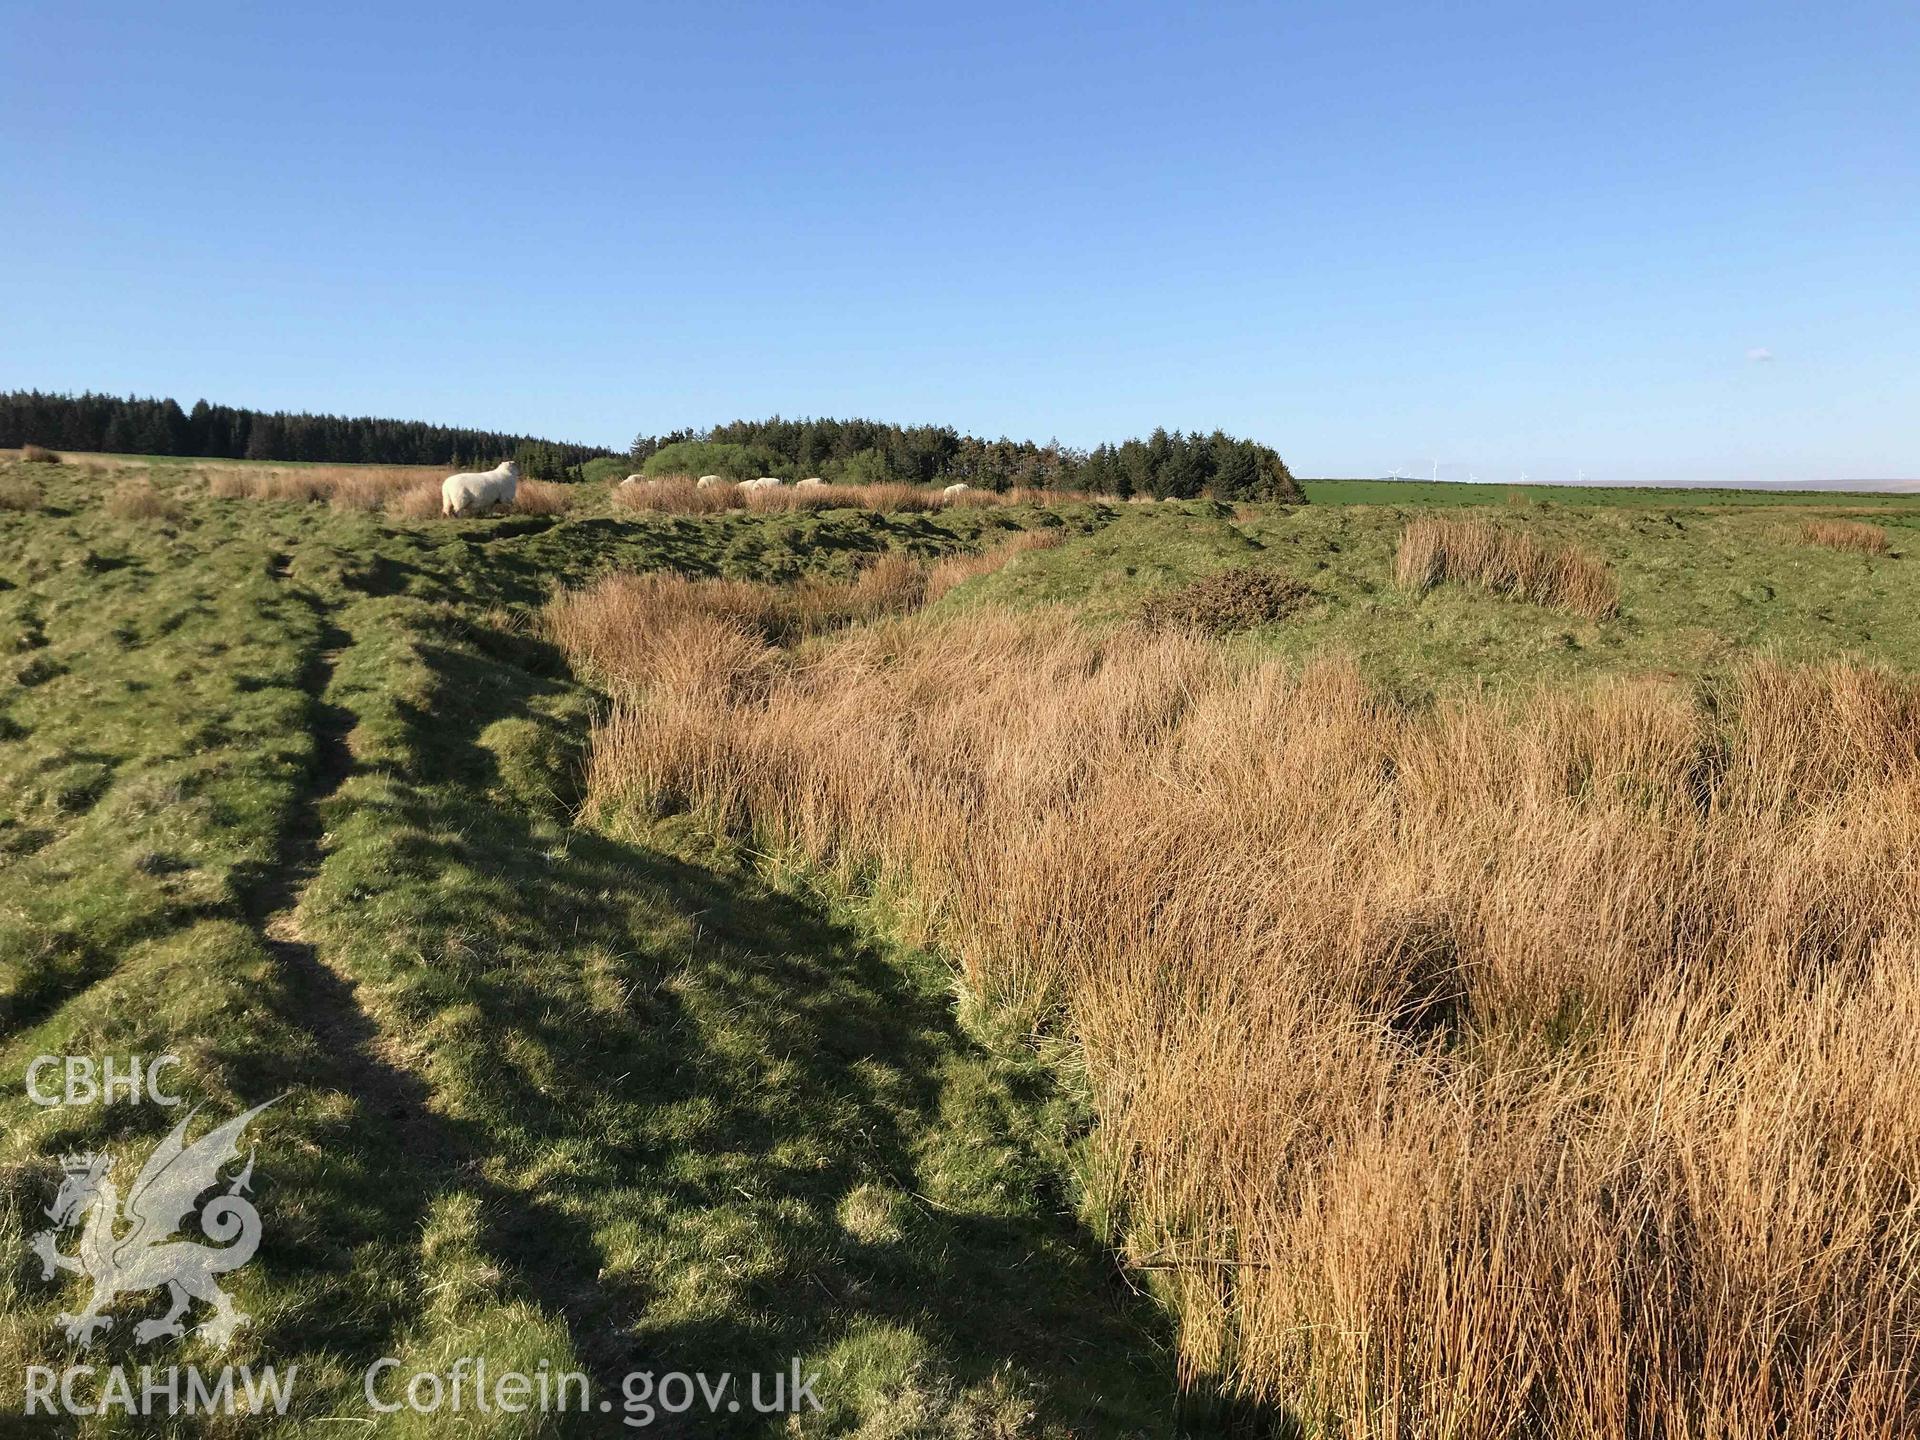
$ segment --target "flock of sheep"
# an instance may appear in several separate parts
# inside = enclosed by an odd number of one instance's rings
[[[517,492],[519,473],[514,461],[506,461],[490,471],[460,473],[448,477],[441,486],[443,517],[478,514],[496,507],[511,508]],[[748,492],[783,488],[788,483],[778,477],[764,476],[739,483],[740,490]],[[700,489],[710,489],[730,483],[718,475],[703,475],[695,482]],[[824,488],[828,482],[820,477],[808,477],[795,482],[794,489]],[[942,497],[951,498],[970,491],[971,487],[963,482],[944,487]],[[644,483],[646,477],[632,473],[621,484],[626,486]]]

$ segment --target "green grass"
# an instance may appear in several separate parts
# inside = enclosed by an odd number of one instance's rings
[[[688,517],[612,512],[603,487],[583,486],[569,516],[417,523],[305,504],[208,498],[202,461],[154,467],[155,483],[184,502],[180,521],[115,520],[102,507],[126,461],[32,468],[40,500],[0,522],[0,1070],[0,1255],[0,1372],[35,1364],[153,1362],[128,1333],[155,1301],[130,1302],[94,1351],[71,1350],[53,1321],[81,1287],[43,1283],[25,1252],[68,1150],[144,1154],[177,1116],[145,1106],[40,1110],[17,1083],[35,1054],[182,1055],[181,1088],[219,1117],[287,1092],[256,1126],[263,1251],[230,1285],[254,1320],[224,1360],[301,1368],[291,1435],[333,1416],[363,1419],[358,1376],[373,1357],[584,1368],[604,1384],[628,1370],[823,1370],[826,1411],[802,1435],[1172,1434],[1178,1423],[1164,1321],[1126,1287],[1074,1216],[1074,1146],[1088,1119],[1073,1090],[1018,1037],[958,1004],[946,962],[895,943],[885,915],[665,821],[575,818],[582,753],[600,700],[540,638],[532,619],[554,586],[647,567],[766,580],[845,574],[890,548],[928,556],[982,546],[1020,525],[1060,528],[1067,542],[954,592],[944,606],[1070,604],[1095,624],[1126,620],[1149,591],[1240,565],[1271,566],[1311,587],[1305,607],[1237,642],[1294,659],[1338,649],[1402,691],[1652,670],[1704,678],[1763,648],[1800,659],[1850,653],[1920,669],[1913,506],[1883,505],[1893,553],[1870,559],[1806,545],[1772,505],[1671,498],[1492,506],[1487,516],[1606,559],[1622,581],[1621,616],[1598,625],[1447,585],[1416,599],[1390,583],[1396,535],[1432,496],[1414,503],[1232,508],[1217,504]],[[611,1433],[607,1424],[493,1415],[476,1434]],[[171,1433],[274,1433],[181,1419]],[[191,1340],[159,1361],[221,1362]],[[394,1416],[371,1434],[444,1433]],[[770,1428],[723,1416],[718,1433]]]
[[[1328,652],[1350,655],[1375,679],[1414,698],[1475,687],[1654,672],[1691,678],[1720,675],[1757,652],[1803,661],[1850,655],[1920,670],[1920,506],[1875,516],[1893,539],[1889,555],[1867,558],[1807,545],[1797,531],[1805,510],[1784,515],[1771,507],[1606,508],[1506,507],[1467,512],[1554,543],[1575,545],[1614,568],[1623,592],[1619,617],[1600,623],[1447,584],[1416,597],[1393,585],[1393,558],[1400,531],[1418,508],[1315,505],[1244,510],[1240,521],[1224,507],[1197,502],[1182,506],[1130,507],[1111,524],[1069,546],[1036,554],[951,600],[949,604],[1070,605],[1098,624],[1131,618],[1149,591],[1236,566],[1268,565],[1312,588],[1313,600],[1279,624],[1256,631],[1242,643],[1297,661]]]

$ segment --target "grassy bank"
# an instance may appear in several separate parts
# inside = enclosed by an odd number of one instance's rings
[[[962,552],[1019,524],[949,517],[742,517],[723,528],[661,518],[411,524],[324,503],[209,495],[206,475],[163,476],[164,515],[116,516],[105,503],[123,477],[60,467],[31,513],[0,516],[0,610],[18,641],[4,744],[6,942],[4,1223],[9,1266],[0,1366],[169,1362],[299,1367],[284,1432],[369,1416],[358,1390],[365,1365],[391,1354],[411,1372],[482,1354],[494,1368],[584,1370],[617,1405],[627,1372],[820,1370],[823,1414],[799,1417],[800,1433],[1165,1433],[1173,1418],[1172,1363],[1155,1314],[1129,1295],[1059,1200],[1055,1155],[1080,1117],[1019,1048],[985,1046],[957,1024],[943,964],[874,939],[845,912],[681,831],[623,820],[582,828],[571,813],[596,696],[525,623],[556,580],[619,568],[851,576],[874,556]],[[252,1321],[232,1343],[135,1344],[136,1298],[92,1349],[69,1343],[56,1320],[83,1289],[42,1281],[28,1248],[68,1152],[104,1149],[130,1170],[178,1116],[150,1106],[37,1108],[18,1084],[35,1054],[181,1055],[177,1088],[219,1117],[283,1095],[255,1127],[263,1249],[227,1286]],[[484,1434],[617,1434],[619,1421],[494,1414]],[[431,1416],[381,1418],[378,1433],[442,1433]],[[708,1430],[756,1432],[767,1422],[723,1415]]]

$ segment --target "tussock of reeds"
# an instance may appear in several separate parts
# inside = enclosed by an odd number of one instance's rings
[[[178,501],[159,490],[145,477],[136,477],[123,480],[107,499],[105,507],[108,513],[117,519],[136,519],[178,522],[184,513]]]
[[[760,596],[623,581],[567,598],[557,609],[559,637],[618,697],[596,738],[590,789],[600,804],[676,807],[909,900],[925,939],[957,956],[974,993],[1076,1041],[1099,1122],[1088,1143],[1087,1211],[1178,1314],[1185,1372],[1286,1409],[1311,1433],[1383,1437],[1900,1437],[1920,1424],[1920,800],[1920,693],[1870,668],[1752,666],[1711,703],[1652,681],[1402,710],[1338,662],[1294,672],[1180,633],[1089,632],[1068,622],[993,614],[887,619],[784,652],[767,643]]]
[[[1225,635],[1284,620],[1311,600],[1311,588],[1274,570],[1258,567],[1238,567],[1150,593],[1136,612],[1138,621],[1150,629],[1187,629],[1200,634]]]
[[[442,512],[442,492],[440,483],[434,480],[416,484],[395,494],[383,504],[384,513],[405,519],[428,520],[439,517]]]
[[[1595,620],[1609,619],[1618,612],[1619,590],[1612,572],[1602,563],[1572,548],[1550,548],[1526,533],[1510,531],[1485,521],[1429,517],[1410,523],[1400,538],[1395,567],[1396,581],[1402,587],[1420,594],[1449,579],[1524,601],[1568,611]]]
[[[62,463],[62,457],[54,451],[41,445],[29,443],[21,447],[19,457],[22,462],[55,465]]]
[[[42,501],[42,493],[38,482],[29,475],[13,474],[0,474],[0,510],[13,511],[27,511],[39,508]]]
[[[1840,551],[1871,555],[1885,554],[1891,546],[1885,529],[1867,523],[1837,520],[1814,520],[1803,523],[1800,536],[1805,542],[1824,546]]]
[[[516,492],[512,508],[515,513],[535,515],[556,515],[565,513],[572,505],[573,493],[571,487],[560,483],[522,478],[516,485]]]
[[[1025,532],[984,551],[926,562],[895,551],[883,553],[846,580],[809,577],[787,587],[716,578],[694,578],[662,571],[610,576],[588,591],[559,593],[546,611],[550,634],[569,654],[605,677],[625,677],[647,673],[654,664],[658,645],[682,643],[676,631],[695,624],[707,636],[716,625],[752,642],[748,651],[792,642],[851,624],[906,613],[935,601],[966,580],[998,569],[1019,554],[1059,543],[1049,532]]]

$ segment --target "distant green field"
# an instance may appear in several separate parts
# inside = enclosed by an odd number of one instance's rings
[[[1521,485],[1366,479],[1314,479],[1301,482],[1310,502],[1326,504],[1378,504],[1416,506],[1498,505],[1520,496],[1530,501],[1585,507],[1623,507],[1642,508],[1800,505],[1920,509],[1920,494],[1799,490],[1761,490],[1697,487],[1614,487],[1529,484]]]
[[[1769,506],[1496,504],[1450,511],[1581,550],[1611,567],[1621,587],[1620,615],[1600,623],[1448,584],[1421,596],[1393,584],[1394,551],[1405,523],[1432,506],[1327,503],[1228,510],[1209,501],[1131,507],[1085,539],[1033,556],[954,597],[950,604],[1068,605],[1098,624],[1131,617],[1149,591],[1240,565],[1273,568],[1311,588],[1313,602],[1283,622],[1254,631],[1239,642],[1299,661],[1329,654],[1353,658],[1372,678],[1413,697],[1482,686],[1651,672],[1702,679],[1725,675],[1744,660],[1764,653],[1798,661],[1851,656],[1920,671],[1920,504],[1887,508],[1874,518],[1892,542],[1888,554],[1866,557],[1807,544],[1798,531],[1803,518],[1846,514],[1848,503],[1795,509],[1790,517]]]

